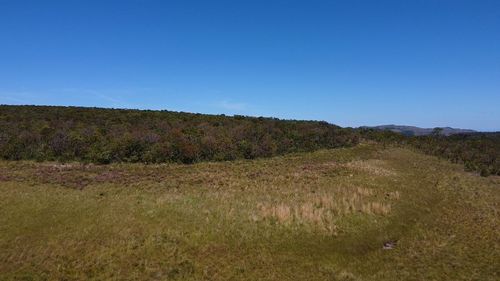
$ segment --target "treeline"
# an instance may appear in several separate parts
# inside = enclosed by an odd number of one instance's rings
[[[0,105],[0,158],[10,160],[67,161],[78,161],[105,164],[115,162],[138,162],[147,163],[215,161],[268,157],[293,152],[303,152],[326,148],[348,147],[355,145],[361,140],[370,140],[386,145],[401,145],[410,146],[425,153],[445,158],[453,162],[464,164],[467,170],[480,172],[483,176],[500,175],[500,133],[479,133],[454,135],[446,137],[439,134],[439,129],[435,134],[428,136],[411,137],[389,131],[364,128],[355,130],[336,126],[325,122],[309,121],[281,120],[273,118],[195,114],[179,112],[66,107],[32,106],[12,106]]]
[[[363,138],[376,141],[383,144],[390,145],[395,144],[409,146],[417,149],[427,154],[433,155],[447,159],[455,163],[460,163],[464,165],[466,170],[478,172],[483,176],[496,175],[500,175],[500,132],[494,133],[481,133],[459,134],[448,136],[441,135],[439,129],[435,130],[435,133],[427,136],[418,136],[412,137],[385,130],[365,129],[358,130]]]
[[[332,148],[352,146],[358,144],[359,136],[353,129],[345,129],[325,122],[282,120],[271,118],[259,118],[239,116],[209,115],[164,111],[153,111],[67,107],[29,106],[13,106],[1,105],[0,110],[0,157],[9,160],[68,161],[79,161],[105,164],[113,162],[135,162],[152,163],[175,162],[190,163],[207,160],[221,160],[248,159],[278,155],[292,152],[311,151],[324,148]]]
[[[483,176],[496,175],[500,175],[500,133],[476,133],[472,134],[459,134],[446,137],[437,135],[433,136],[426,136],[414,137],[410,139],[410,144],[416,148],[426,153],[442,157],[456,163],[461,163],[465,165],[465,169],[469,171],[477,171]]]

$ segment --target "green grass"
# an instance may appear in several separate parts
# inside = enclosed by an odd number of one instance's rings
[[[403,149],[383,149],[375,145],[361,145],[354,148],[322,151],[259,160],[181,165],[174,164],[162,165],[116,164],[105,166],[24,162],[0,162],[0,280],[498,280],[500,276],[500,228],[498,210],[500,199],[500,179],[496,177],[483,178],[464,172],[461,166]],[[393,250],[383,250],[384,242],[397,242]]]

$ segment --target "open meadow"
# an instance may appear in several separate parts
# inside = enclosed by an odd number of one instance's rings
[[[116,164],[105,165],[20,161],[0,161],[0,280],[500,280],[500,178],[496,176],[485,178],[463,171],[463,166],[403,148],[384,148],[380,145],[364,143],[354,147],[293,154],[264,159],[189,164]]]

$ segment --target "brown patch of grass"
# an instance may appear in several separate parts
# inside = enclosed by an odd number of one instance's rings
[[[390,200],[400,200],[401,196],[399,191],[393,191],[395,192],[390,192],[386,193],[386,198]]]
[[[344,164],[344,166],[355,171],[367,173],[371,175],[385,177],[397,176],[396,172],[385,167],[386,166],[386,162],[382,160],[374,159],[370,159],[372,160],[354,161]]]
[[[313,226],[324,230],[333,231],[337,229],[336,220],[344,216],[355,213],[361,213],[369,215],[379,215],[384,216],[389,214],[392,208],[388,203],[372,202],[370,198],[374,195],[374,191],[370,189],[361,187],[344,187],[335,189],[332,193],[314,194],[305,195],[301,200],[275,203],[261,203],[257,205],[258,212],[258,216],[251,216],[256,220],[260,219],[275,221],[281,224],[288,225],[293,223]]]
[[[364,203],[362,206],[362,210],[363,212],[368,214],[385,215],[389,214],[391,210],[391,206],[388,204],[386,204],[378,202],[367,202],[369,203]]]
[[[0,181],[10,181],[11,179],[12,178],[8,175],[4,174],[0,174]]]

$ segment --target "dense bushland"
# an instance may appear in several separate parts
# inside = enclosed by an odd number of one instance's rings
[[[500,133],[479,133],[454,135],[446,137],[439,134],[439,129],[435,134],[428,136],[411,137],[389,131],[370,129],[345,129],[325,122],[285,120],[239,116],[210,115],[165,111],[148,111],[69,107],[15,106],[0,106],[0,158],[11,160],[31,159],[41,161],[51,160],[66,161],[78,161],[98,163],[125,162],[137,162],[152,163],[175,162],[191,163],[208,160],[220,160],[249,159],[260,157],[268,157],[292,152],[311,151],[324,148],[348,147],[356,144],[362,139],[374,141],[387,145],[403,145],[413,147],[425,153],[445,158],[457,163],[463,163],[467,170],[479,172],[483,175],[500,175]]]
[[[480,172],[482,176],[496,175],[500,175],[500,133],[475,133],[473,134],[464,134],[454,135],[446,137],[442,136],[423,136],[410,138],[409,143],[413,146],[426,153],[446,158],[456,163],[464,163],[466,170]]]
[[[144,162],[148,163],[179,162],[190,163],[206,160],[229,160],[245,158],[267,157],[291,152],[310,151],[323,148],[347,147],[358,143],[358,135],[354,130],[341,128],[324,122],[283,120],[268,118],[259,118],[239,116],[208,115],[163,111],[152,111],[67,107],[13,106],[0,106],[0,158],[11,160],[32,159],[38,160],[81,161],[100,163],[123,162]]]

